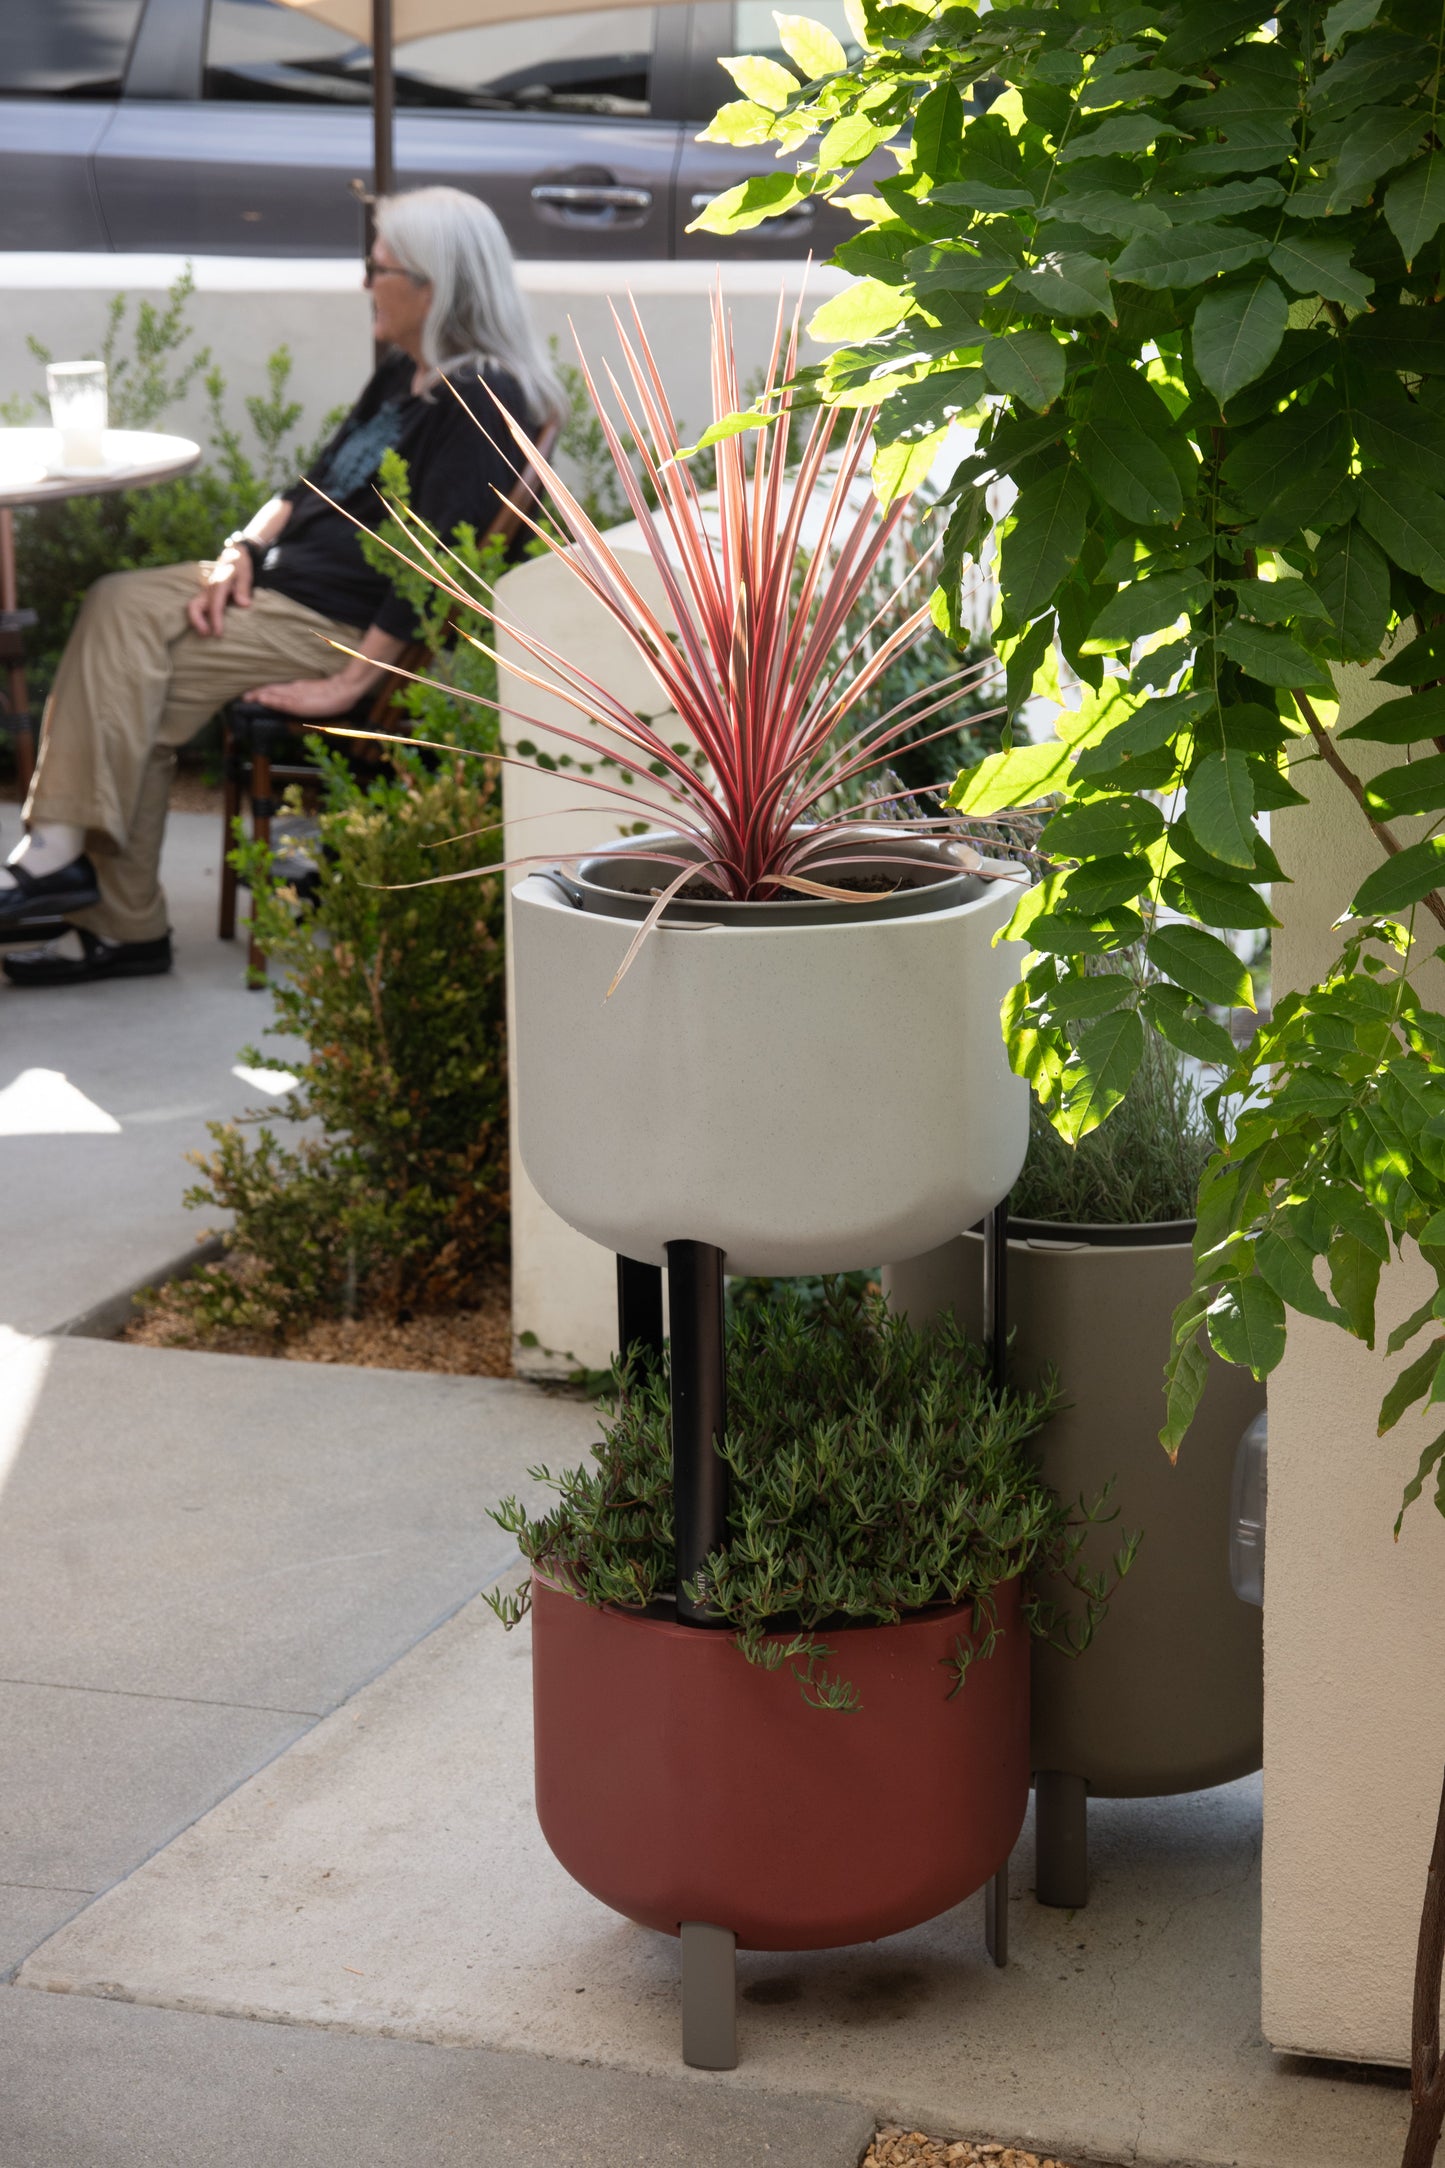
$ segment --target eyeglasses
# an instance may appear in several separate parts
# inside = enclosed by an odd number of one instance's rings
[[[371,284],[376,278],[389,275],[399,275],[407,278],[419,286],[427,282],[414,273],[400,265],[381,263],[373,255],[367,255],[364,265],[364,283]]]

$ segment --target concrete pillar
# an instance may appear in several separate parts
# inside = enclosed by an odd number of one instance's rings
[[[1265,1614],[1265,1824],[1263,1870],[1263,2030],[1276,2050],[1386,2063],[1407,2063],[1415,1939],[1445,1750],[1445,1525],[1427,1494],[1408,1514],[1398,1545],[1391,1535],[1402,1488],[1441,1417],[1405,1419],[1383,1439],[1376,1437],[1377,1407],[1400,1360],[1383,1355],[1389,1330],[1422,1300],[1428,1276],[1409,1254],[1384,1274],[1375,1352],[1329,1324],[1291,1315],[1288,1354],[1269,1387],[1269,1485]],[[1344,787],[1316,761],[1295,770],[1311,804],[1274,817],[1274,841],[1292,884],[1274,891],[1282,925],[1274,944],[1275,994],[1318,979],[1339,950],[1333,922],[1381,855]],[[1391,692],[1354,668],[1341,672],[1342,724],[1357,720]],[[1445,968],[1431,963],[1417,977],[1437,1006],[1445,1007]],[[1399,749],[1347,748],[1360,769],[1393,764]],[[1420,827],[1398,824],[1407,841]]]

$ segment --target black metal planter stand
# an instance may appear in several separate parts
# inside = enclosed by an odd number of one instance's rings
[[[707,1244],[680,1240],[666,1243],[671,1351],[670,1376],[677,1567],[676,1600],[678,1622],[705,1629],[722,1623],[708,1605],[702,1570],[708,1556],[726,1543],[730,1472],[721,1450],[726,1433],[725,1252]],[[729,2070],[737,2064],[735,1938],[732,1931],[712,1923],[682,1922],[683,2060],[692,2067]],[[664,1348],[662,1268],[617,1257],[618,1347],[655,1366],[661,1363]],[[984,1335],[993,1389],[1002,1392],[1007,1377],[1007,1201],[985,1216]],[[997,1967],[1008,1959],[1008,1865],[1006,1861],[985,1888],[986,1949]]]

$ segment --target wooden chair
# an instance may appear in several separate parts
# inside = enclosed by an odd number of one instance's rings
[[[311,724],[253,702],[233,702],[223,726],[223,835],[218,923],[219,939],[234,940],[239,877],[231,862],[236,823],[249,805],[251,840],[270,844],[280,789],[295,782],[315,788],[317,768],[295,756]],[[541,477],[529,462],[520,473],[482,539],[513,545],[524,533],[524,519],[534,515],[542,493]],[[371,730],[406,733],[408,718],[401,701],[402,680],[386,676],[378,690],[365,696],[349,714],[332,720]],[[396,667],[416,674],[433,663],[433,649],[418,640],[405,648]],[[248,950],[248,973],[258,980],[265,972],[265,959],[252,930]],[[553,423],[538,436],[542,456],[549,459],[559,428]],[[385,757],[384,749],[378,748],[378,766]]]

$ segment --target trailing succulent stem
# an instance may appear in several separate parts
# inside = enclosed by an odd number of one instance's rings
[[[875,476],[884,499],[935,462],[955,421],[976,423],[976,442],[944,494],[937,618],[956,624],[964,569],[992,541],[1009,712],[1071,673],[1083,692],[1046,742],[1006,747],[958,778],[950,803],[973,817],[1042,806],[1047,871],[1012,921],[1030,952],[1004,1016],[1011,1055],[1067,1143],[1090,1136],[1136,1087],[1156,1037],[1220,1075],[1206,1104],[1215,1152],[1201,1189],[1197,1284],[1177,1320],[1164,1441],[1176,1450],[1196,1407],[1212,1351],[1263,1376],[1281,1360],[1290,1311],[1330,1321],[1372,1343],[1379,1269],[1408,1242],[1432,1269],[1436,1291],[1390,1346],[1431,1334],[1385,1395],[1382,1430],[1411,1406],[1445,1404],[1445,1026],[1408,975],[1445,927],[1445,135],[1440,124],[1443,0],[1264,1],[1220,10],[1161,0],[915,7],[856,0],[854,57],[813,24],[781,32],[791,62],[729,62],[744,95],[711,124],[714,139],[776,143],[799,163],[717,198],[698,223],[731,231],[816,195],[837,197],[861,224],[836,257],[859,281],[824,305],[809,328],[838,345],[807,383],[821,401],[875,411]],[[1267,836],[1268,815],[1304,802],[1298,783],[1314,762],[1347,794],[1383,862],[1336,906],[1347,927],[1337,964],[1236,1051],[1225,1020],[1253,1013],[1256,994],[1237,939],[1275,924],[1265,889],[1285,877]],[[1386,699],[1361,722],[1339,729],[1336,681],[1341,665],[1370,665]],[[1445,1430],[1406,1487],[1406,1504],[1429,1482],[1445,1511]],[[853,170],[887,143],[899,170],[854,194]],[[1120,967],[1142,945],[1148,976]]]
[[[932,1603],[974,1606],[974,1634],[954,1665],[955,1687],[998,1630],[992,1594],[1002,1582],[1055,1570],[1071,1575],[1085,1524],[1042,1482],[1027,1446],[1058,1400],[1052,1383],[1038,1394],[994,1393],[984,1357],[948,1319],[924,1334],[888,1312],[881,1299],[834,1286],[818,1314],[791,1298],[735,1312],[728,1334],[728,1437],[731,1494],[728,1543],[706,1562],[709,1603],[732,1625],[742,1654],[767,1669],[790,1668],[811,1706],[842,1711],[858,1706],[853,1689],[824,1665],[845,1658],[847,1622],[889,1623]],[[640,1609],[671,1596],[675,1575],[668,1379],[625,1370],[593,1462],[559,1474],[532,1472],[559,1492],[559,1504],[535,1520],[513,1498],[493,1515],[538,1570],[562,1579],[590,1604]],[[515,1624],[529,1605],[527,1590],[493,1603],[504,1624]],[[1086,1590],[1090,1632],[1109,1591]]]

